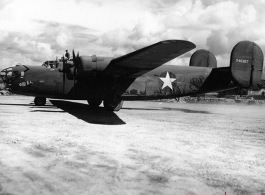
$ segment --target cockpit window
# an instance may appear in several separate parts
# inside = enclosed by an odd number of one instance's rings
[[[12,76],[18,76],[19,72],[17,71],[13,71],[12,74]]]
[[[3,69],[1,72],[1,75],[6,75],[6,74],[11,72],[11,74],[13,69],[11,68],[5,68],[7,69]]]
[[[2,70],[0,76],[1,74],[1,80],[5,81],[5,82],[11,78],[12,78],[12,70],[14,69],[10,68],[7,68]]]
[[[58,68],[58,61],[46,61],[41,65],[46,67],[49,68]]]
[[[6,72],[9,72],[13,70],[12,68],[8,68],[3,70]]]

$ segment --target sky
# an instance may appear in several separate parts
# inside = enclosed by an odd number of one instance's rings
[[[198,49],[206,49],[215,54],[219,67],[229,66],[230,54],[234,45],[242,40],[255,41],[265,52],[265,0],[151,0],[0,0],[0,69],[13,66],[19,63],[30,65],[40,65],[47,60],[53,60],[64,55],[65,49],[79,51],[80,55],[119,56],[163,40],[174,39],[191,41],[198,47],[187,54],[168,62],[168,64],[189,66],[190,55]]]

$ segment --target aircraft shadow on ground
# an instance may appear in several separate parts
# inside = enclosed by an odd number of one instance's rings
[[[0,103],[0,107],[1,105],[8,106],[27,106],[27,107],[32,105],[30,104],[10,104]]]
[[[47,110],[34,110],[30,112],[47,112],[47,113],[51,112],[56,113],[54,112],[60,113],[64,113],[67,111],[61,111]],[[44,106],[43,108],[45,108]],[[0,193],[0,195],[1,195],[1,194]]]
[[[212,114],[211,112],[198,110],[185,109],[181,108],[170,108],[166,107],[152,108],[125,108],[127,107],[121,109],[134,110],[146,110],[161,111],[178,111],[186,113],[192,113],[207,114]]]
[[[58,108],[88,123],[96,124],[111,125],[118,125],[127,124],[122,120],[113,112],[105,111],[106,110],[102,107],[101,107],[94,109],[85,104],[60,100],[50,100],[51,103]],[[54,111],[57,112],[59,111]]]
[[[10,104],[0,103],[0,106],[3,106],[1,105],[6,106],[24,106],[32,108],[57,108],[54,106],[47,106],[49,105],[43,106],[34,106],[35,104],[34,103],[26,104],[12,104],[8,103]]]
[[[49,106],[45,105],[47,106],[32,106],[29,108],[42,108],[40,109],[47,108],[58,108],[54,106]]]

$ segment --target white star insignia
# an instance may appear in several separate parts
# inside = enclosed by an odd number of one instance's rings
[[[168,71],[165,78],[161,77],[158,77],[164,82],[162,88],[163,89],[167,86],[171,88],[172,91],[172,82],[173,82],[177,79],[170,78]]]

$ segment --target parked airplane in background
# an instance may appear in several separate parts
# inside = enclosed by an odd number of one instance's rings
[[[42,106],[46,104],[46,98],[81,100],[87,100],[90,106],[95,107],[99,106],[103,100],[105,109],[112,111],[118,111],[122,106],[123,100],[148,100],[173,98],[204,93],[220,91],[239,87],[242,88],[248,88],[257,87],[262,76],[263,62],[263,52],[257,44],[249,41],[243,41],[238,43],[233,49],[231,54],[230,67],[217,67],[216,57],[210,52],[205,50],[197,50],[191,57],[190,62],[190,66],[176,66],[162,65],[167,62],[195,48],[194,44],[188,41],[180,40],[166,40],[146,47],[117,58],[103,57],[94,55],[92,56],[76,56],[73,50],[73,58],[69,60],[64,59],[52,62],[52,68],[48,62],[46,66],[41,66],[19,65],[2,70],[1,74],[11,92],[24,95],[35,96],[35,105]]]

